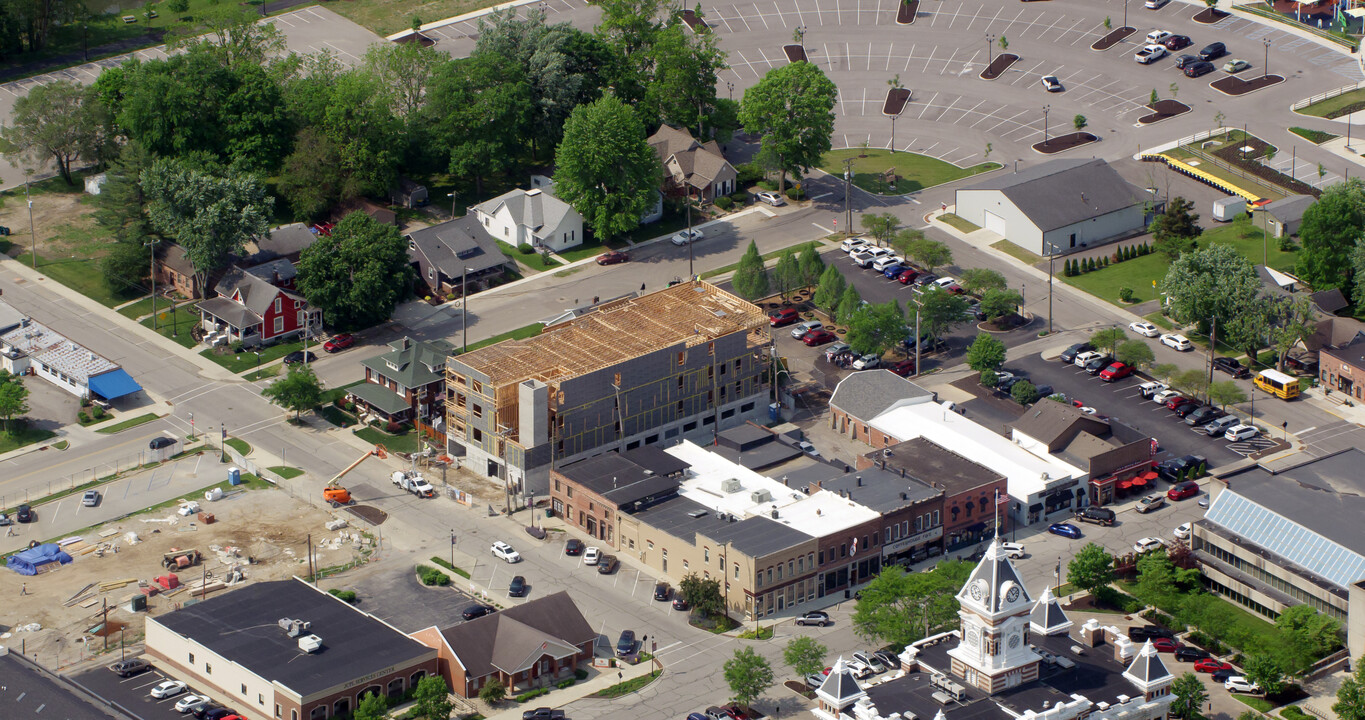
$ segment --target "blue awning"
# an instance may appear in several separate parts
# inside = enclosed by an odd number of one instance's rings
[[[109,372],[89,378],[89,389],[94,393],[107,400],[112,400],[143,390],[123,369],[116,369]]]

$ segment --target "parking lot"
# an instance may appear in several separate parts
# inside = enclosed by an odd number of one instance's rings
[[[178,679],[165,674],[160,668],[154,666],[151,670],[126,678],[121,678],[106,667],[100,667],[72,676],[75,681],[100,697],[118,706],[141,720],[181,720],[192,715],[182,715],[173,707],[186,693],[160,700],[151,697],[148,692],[162,681]],[[111,663],[118,660],[118,654],[112,654]],[[192,685],[187,693],[198,694]]]

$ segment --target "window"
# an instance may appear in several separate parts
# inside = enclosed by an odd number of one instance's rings
[[[776,568],[777,574],[776,576],[779,581],[783,579],[783,566],[779,563]]]
[[[212,672],[212,668],[211,664],[207,663],[206,663],[205,668],[205,674],[210,676]]]
[[[739,573],[740,569],[738,564],[736,562],[733,566],[734,579],[739,579]]]
[[[275,708],[274,717],[278,718],[281,717],[281,708],[279,704],[275,704]]]
[[[263,694],[258,693],[258,704],[264,706],[264,699]]]
[[[475,393],[483,394],[482,382],[475,380],[472,383],[472,388]]]
[[[244,696],[247,692],[247,687],[245,684],[241,684],[241,692]]]
[[[473,417],[478,418],[482,418],[482,409],[481,405],[477,404],[473,404],[472,407]]]
[[[192,666],[195,662],[195,658],[193,653],[188,653],[188,663]]]
[[[677,390],[684,390],[684,376],[680,374],[677,378]]]
[[[709,547],[704,547],[703,550],[704,555],[703,560],[709,563]]]
[[[824,550],[819,550],[819,564],[821,567],[825,563],[825,559]]]
[[[797,558],[797,567],[799,572],[804,572],[805,568],[805,557],[804,556]]]
[[[940,510],[934,510],[932,514],[932,526],[936,526],[940,525]]]
[[[795,576],[794,567],[794,561],[789,559],[788,564],[787,570],[789,576]]]
[[[654,544],[652,540],[647,540],[647,545],[648,549],[652,549],[654,548]]]
[[[756,588],[762,588],[764,585],[764,578],[762,574],[763,573],[759,573],[756,578]]]
[[[278,333],[283,332],[284,326],[284,320],[282,316],[276,316],[274,319],[273,333]]]
[[[681,366],[685,364],[685,351],[680,351],[677,355],[677,365]]]
[[[573,497],[573,487],[571,486],[566,486],[566,491],[568,499]]]
[[[478,428],[473,428],[473,440],[477,443],[482,443],[482,431]]]
[[[274,311],[279,313],[282,309],[282,298],[276,297],[274,304]]]

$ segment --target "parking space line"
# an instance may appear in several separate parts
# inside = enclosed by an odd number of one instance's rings
[[[894,47],[894,43],[891,43],[888,48],[887,58],[886,63],[885,71],[889,72],[890,64],[892,57],[892,51]]]
[[[1034,73],[1038,67],[1042,66],[1047,60],[1042,60],[1037,63],[1034,67],[1022,74],[1011,83],[1010,83],[1013,87],[1018,81],[1023,79],[1029,75]]]
[[[937,46],[935,45],[930,54],[929,58],[927,59],[924,67],[921,71],[922,74],[927,74],[929,65],[933,60],[934,56],[936,52]]]
[[[925,112],[929,109],[939,93],[935,92],[928,102],[925,105],[916,119],[922,118]]]

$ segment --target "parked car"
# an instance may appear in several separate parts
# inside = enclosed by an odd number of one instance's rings
[[[1226,414],[1223,410],[1211,405],[1206,405],[1197,409],[1185,417],[1185,424],[1197,427],[1203,425]]]
[[[904,265],[900,263],[896,263],[885,268],[882,272],[882,274],[885,278],[893,280],[897,279],[906,269]]]
[[[690,604],[680,595],[676,595],[672,602],[672,606],[674,610],[682,611],[686,611],[690,609]]]
[[[1173,631],[1153,625],[1133,626],[1128,631],[1128,636],[1131,641],[1136,642],[1144,642],[1148,640],[1167,639],[1171,639],[1175,637]]]
[[[1186,481],[1178,484],[1171,488],[1167,492],[1167,499],[1174,501],[1184,500],[1199,494],[1199,486],[1197,482],[1193,481]]]
[[[1192,41],[1188,36],[1182,35],[1172,35],[1161,42],[1161,44],[1171,51],[1179,50],[1192,45]]]
[[[176,680],[167,680],[158,684],[151,689],[149,694],[152,698],[163,699],[179,695],[187,690],[187,685],[185,682]]]
[[[1073,362],[1074,366],[1083,368],[1093,359],[1104,357],[1103,353],[1092,350],[1076,353]]]
[[[891,249],[880,247],[870,247],[852,255],[852,260],[861,268],[865,269],[869,267],[877,260],[881,258],[892,254]]]
[[[629,655],[634,651],[636,644],[636,637],[633,630],[623,630],[619,636],[615,651],[618,657],[623,657]]]
[[[1234,667],[1230,664],[1214,658],[1206,658],[1199,661],[1194,664],[1194,671],[1202,673],[1211,673],[1223,670],[1230,670]]]
[[[896,654],[886,650],[879,650],[872,654],[881,661],[883,665],[890,669],[896,669],[900,667],[901,663],[900,659]]]
[[[173,445],[177,442],[173,437],[159,436],[149,441],[149,448],[152,450],[159,450]]]
[[[1193,347],[1189,340],[1184,335],[1173,333],[1168,333],[1160,336],[1160,342],[1164,345],[1180,351],[1191,351]]]
[[[1100,379],[1105,382],[1111,382],[1132,375],[1133,371],[1133,367],[1121,362],[1114,362],[1099,373]]]
[[[324,348],[325,352],[332,353],[352,347],[355,342],[355,338],[352,334],[346,333],[335,335],[324,344]]]
[[[826,675],[819,673],[813,673],[813,674],[806,676],[804,680],[807,687],[812,690],[819,688],[827,678]]]
[[[795,322],[800,319],[800,314],[796,309],[788,307],[774,310],[768,314],[770,327],[781,327]]]
[[[1228,692],[1257,693],[1261,692],[1260,686],[1246,678],[1245,676],[1237,675],[1228,678],[1224,683],[1224,687]]]
[[[1181,54],[1175,59],[1174,64],[1177,69],[1184,69],[1197,62],[1201,62],[1196,55],[1188,54]]]
[[[702,239],[704,234],[702,230],[694,228],[690,230],[684,230],[672,236],[671,241],[675,246],[683,246]]]
[[[1153,647],[1159,652],[1168,652],[1173,653],[1184,645],[1170,638],[1160,638],[1152,641]]]
[[[1133,548],[1135,553],[1142,554],[1155,550],[1164,548],[1164,544],[1160,539],[1151,537],[1143,537],[1134,543]]]
[[[566,717],[565,712],[561,709],[554,709],[547,707],[539,707],[532,710],[523,711],[522,716],[523,720],[562,720]]]
[[[1225,440],[1233,442],[1241,441],[1253,438],[1259,434],[1259,430],[1252,425],[1239,424],[1228,428],[1224,435]]]
[[[854,253],[859,252],[868,245],[866,240],[859,237],[849,238],[841,242],[840,249],[844,252],[851,255]]]
[[[1189,540],[1192,535],[1192,523],[1187,522],[1180,525],[1173,529],[1172,533],[1178,540]]]
[[[1162,43],[1174,35],[1172,33],[1162,29],[1157,29],[1148,33],[1146,37],[1147,43],[1152,44]]]
[[[824,627],[832,624],[832,621],[827,613],[822,611],[813,611],[804,614],[796,619],[795,623],[799,626],[815,625],[820,627]]]
[[[1165,384],[1155,381],[1150,381],[1140,385],[1139,390],[1143,397],[1148,399],[1152,398],[1155,394],[1168,390],[1168,388]]]
[[[597,565],[597,572],[604,575],[611,574],[615,572],[619,566],[619,560],[613,555],[604,555],[599,561]]]
[[[208,705],[213,701],[207,696],[191,694],[182,698],[175,704],[174,709],[181,714],[185,714],[193,712],[197,709]]]
[[[778,193],[770,191],[761,191],[755,196],[759,201],[774,207],[779,206],[783,206],[786,204],[784,199]]]
[[[1083,366],[1086,372],[1091,375],[1096,375],[1112,364],[1114,361],[1113,357],[1108,355],[1101,355],[1101,356],[1090,360]]]
[[[525,597],[528,591],[528,587],[525,580],[524,576],[516,575],[512,579],[509,585],[508,593],[509,597]]]
[[[1145,0],[1144,6],[1148,9],[1159,9],[1167,4],[1170,0]]]
[[[1026,554],[1025,546],[1021,544],[1010,542],[1001,542],[999,546],[1000,550],[1010,559],[1022,559]]]
[[[1198,406],[1199,402],[1191,398],[1183,396],[1176,396],[1167,400],[1164,405],[1168,410],[1175,411],[1183,406],[1193,404]]]
[[[29,504],[25,503],[18,506],[15,513],[15,518],[19,523],[26,524],[36,521],[36,514]]]
[[[1136,321],[1130,324],[1129,329],[1142,336],[1152,338],[1158,337],[1160,333],[1159,329],[1152,323],[1145,321]]]
[[[668,601],[672,595],[672,589],[668,582],[661,581],[657,583],[653,593],[653,599],[657,601]]]
[[[1203,456],[1193,455],[1187,455],[1176,458],[1170,458],[1158,464],[1157,471],[1159,476],[1169,481],[1174,482],[1184,477],[1188,473],[1190,468],[1207,467],[1207,460]]]
[[[1156,393],[1151,396],[1151,400],[1158,404],[1164,405],[1172,399],[1177,397],[1181,397],[1181,395],[1178,391],[1167,389]]]
[[[885,273],[886,270],[894,266],[902,266],[905,260],[899,256],[892,254],[887,254],[878,258],[871,263],[871,268],[878,273]]]
[[[1196,647],[1186,646],[1176,651],[1175,656],[1176,660],[1184,662],[1195,662],[1210,657],[1210,654],[1206,651]]]
[[[121,677],[126,678],[143,672],[151,669],[151,665],[148,661],[138,658],[132,658],[119,661],[108,666],[109,669]]]
[[[587,566],[595,566],[600,562],[601,552],[599,548],[594,546],[589,546],[583,554],[583,564]]]
[[[570,538],[565,545],[565,555],[572,556],[579,556],[584,552],[585,548],[584,544],[579,540],[575,538]]]
[[[1201,60],[1210,61],[1226,54],[1226,48],[1223,42],[1214,42],[1204,47],[1198,54]]]
[[[903,269],[896,279],[902,284],[911,284],[920,275],[920,271],[912,268]]]
[[[99,491],[91,489],[84,492],[82,498],[82,505],[86,507],[93,507],[98,505],[101,496]]]
[[[1212,673],[1210,677],[1214,682],[1225,683],[1229,678],[1241,675],[1241,671],[1235,670],[1222,670]]]
[[[825,357],[827,361],[832,361],[837,354],[850,350],[850,346],[846,343],[842,342],[837,342],[830,345],[824,351]]]
[[[915,363],[913,359],[907,359],[896,363],[886,368],[893,373],[901,377],[907,377],[915,372]]]
[[[1064,363],[1069,364],[1073,363],[1078,355],[1085,352],[1093,351],[1094,347],[1088,343],[1083,342],[1072,345],[1062,352],[1059,359]]]
[[[1082,537],[1080,529],[1075,526],[1068,523],[1052,523],[1048,528],[1048,532],[1057,535],[1073,539],[1078,539]]]
[[[807,333],[801,339],[804,344],[812,347],[836,340],[836,335],[825,330],[816,330]]]
[[[283,364],[290,364],[309,363],[316,362],[317,357],[312,351],[295,351],[286,355],[283,360]]]
[[[623,263],[628,262],[629,256],[627,253],[618,251],[611,251],[600,255],[596,259],[596,263],[603,266]]]
[[[8,526],[12,525],[14,521],[6,514],[0,511],[0,527]]]
[[[472,620],[496,612],[496,608],[492,606],[480,603],[476,603],[465,608],[461,613],[463,620]]]
[[[1114,511],[1108,508],[1092,506],[1089,506],[1076,511],[1072,516],[1077,521],[1109,526],[1113,524],[1116,518]]]
[[[1192,400],[1190,402],[1182,403],[1174,408],[1174,413],[1181,418],[1185,418],[1202,407],[1205,407],[1200,402]]]
[[[1166,500],[1165,496],[1159,493],[1154,493],[1145,496],[1139,500],[1136,507],[1136,511],[1141,514],[1145,514],[1166,505]]]
[[[1047,92],[1062,92],[1065,88],[1056,76],[1049,75],[1041,78],[1041,83]]]
[[[1184,66],[1183,71],[1186,76],[1190,78],[1197,78],[1214,71],[1217,68],[1210,62],[1199,60]]]
[[[1225,72],[1232,74],[1248,69],[1250,67],[1250,63],[1241,59],[1234,59],[1225,63],[1221,69]]]
[[[824,327],[823,322],[819,320],[811,320],[800,323],[792,328],[791,333],[792,338],[800,339],[806,334],[814,330],[819,330]]]
[[[1232,358],[1224,357],[1216,357],[1213,361],[1213,367],[1218,370],[1233,376],[1235,378],[1245,378],[1250,377],[1250,371],[1237,360]]]
[[[1150,64],[1169,54],[1165,47],[1155,44],[1148,44],[1135,53],[1134,60],[1140,64]]]
[[[495,541],[491,547],[491,553],[496,557],[510,564],[520,562],[522,558],[509,544],[501,541]]]
[[[1217,437],[1222,435],[1230,428],[1240,423],[1239,419],[1235,416],[1230,414],[1216,418],[1203,426],[1205,434],[1210,437]]]
[[[916,286],[923,287],[931,285],[934,281],[938,279],[938,276],[930,272],[924,272],[915,278],[914,282]]]
[[[889,668],[881,662],[881,660],[870,653],[865,651],[854,651],[851,656],[853,659],[866,665],[876,673],[880,673],[884,672]]]
[[[854,370],[860,370],[873,369],[879,367],[881,361],[879,356],[873,353],[869,353],[858,358],[854,361],[852,366]]]

